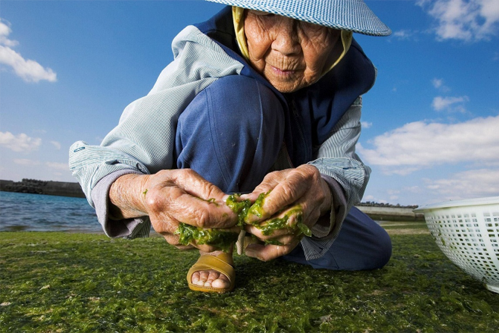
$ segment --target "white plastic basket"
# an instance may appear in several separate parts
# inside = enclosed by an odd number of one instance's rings
[[[483,282],[490,291],[499,293],[499,197],[489,197],[468,200],[452,201],[431,205],[416,209],[415,212],[424,214],[427,225],[438,246],[447,257],[456,265],[475,278]]]

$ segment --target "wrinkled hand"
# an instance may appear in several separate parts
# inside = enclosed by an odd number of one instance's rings
[[[332,203],[331,191],[327,183],[322,179],[318,169],[310,165],[302,165],[296,168],[269,173],[262,182],[252,193],[244,196],[252,201],[256,200],[259,194],[271,191],[265,199],[262,206],[263,215],[259,217],[254,215],[248,216],[247,223],[264,225],[274,218],[281,218],[287,215],[287,227],[293,227],[301,217],[303,223],[311,228],[315,225],[320,216],[329,211]],[[297,235],[297,232],[290,228],[284,228],[276,230],[270,235],[264,235],[258,226],[248,225],[245,230],[256,236],[259,240],[280,244],[280,245],[249,244],[245,251],[246,255],[266,261],[288,254],[298,245],[303,235]]]
[[[164,170],[152,175],[125,175],[118,178],[111,188],[110,195],[111,202],[120,209],[122,217],[142,216],[148,215],[155,231],[163,236],[168,243],[182,248],[179,243],[179,238],[175,233],[181,222],[197,227],[231,229],[237,222],[237,217],[225,203],[227,195],[214,185],[207,181],[191,169],[180,169],[178,170]],[[210,252],[215,250],[213,246],[192,244],[196,247],[204,251]]]

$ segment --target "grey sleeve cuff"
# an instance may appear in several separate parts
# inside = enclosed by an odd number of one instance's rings
[[[331,190],[332,196],[331,214],[322,216],[312,229],[312,233],[314,237],[321,238],[327,237],[330,238],[335,238],[339,232],[343,221],[347,214],[346,210],[347,206],[346,198],[341,187],[336,180],[331,177],[323,174],[322,177],[328,184]]]
[[[141,173],[131,169],[115,171],[114,172],[104,177],[96,184],[91,193],[91,196],[95,206],[96,213],[98,220],[102,226],[105,233],[108,237],[114,238],[123,237],[127,238],[148,237],[151,226],[149,218],[145,217],[129,219],[115,220],[111,219],[109,208],[109,191],[113,182],[121,176],[128,174],[141,174]]]
[[[327,182],[330,187],[333,198],[333,202],[330,215],[323,215],[312,229],[312,237],[304,237],[301,242],[306,260],[316,259],[322,257],[330,248],[336,239],[341,229],[343,222],[347,215],[347,202],[342,188],[336,180],[330,176],[322,175],[323,179]]]

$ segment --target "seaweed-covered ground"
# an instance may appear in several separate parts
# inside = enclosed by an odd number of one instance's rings
[[[451,263],[438,249],[423,223],[387,223],[383,226],[391,233],[393,242],[393,257],[387,266],[381,270],[362,272],[338,272],[318,270],[277,260],[266,263],[236,255],[237,275],[237,288],[230,294],[206,294],[189,291],[185,279],[187,270],[197,259],[196,251],[181,252],[170,246],[161,237],[133,240],[111,240],[102,235],[88,234],[25,232],[0,232],[0,332],[347,332],[496,332],[499,325],[499,294],[492,293]]]

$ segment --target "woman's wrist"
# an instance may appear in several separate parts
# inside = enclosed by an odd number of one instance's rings
[[[150,175],[127,174],[117,178],[115,182],[111,185],[109,192],[110,210],[111,215],[116,219],[121,219],[141,217],[147,215],[147,211],[145,202],[145,198],[147,193],[147,189],[145,185]]]

